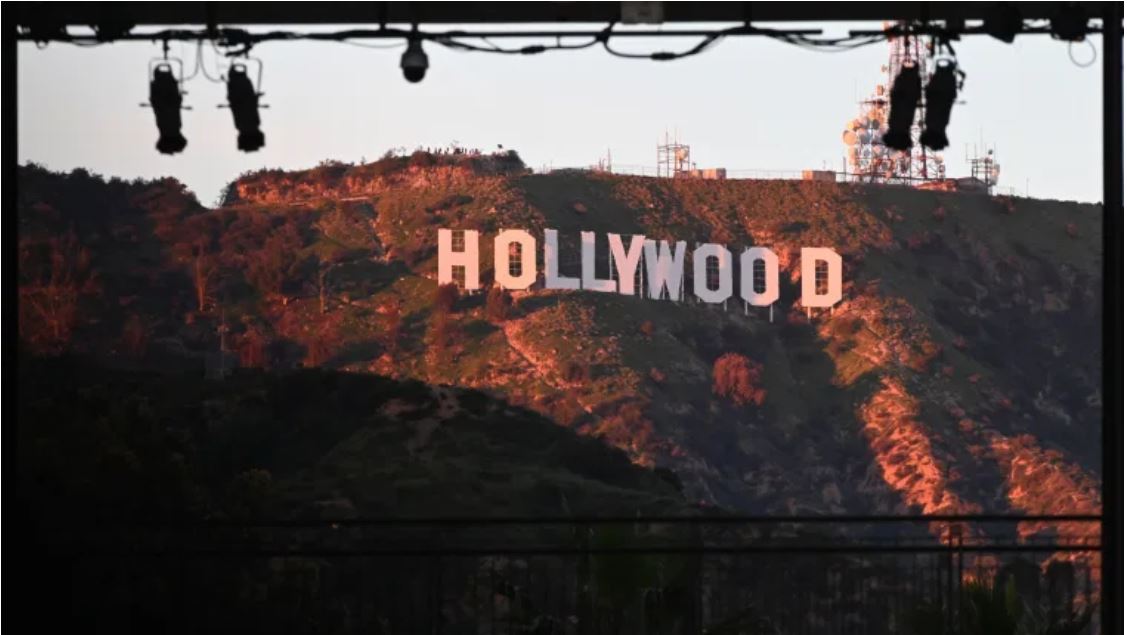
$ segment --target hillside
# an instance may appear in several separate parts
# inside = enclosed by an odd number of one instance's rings
[[[676,513],[684,509],[675,477],[635,467],[622,453],[595,440],[578,437],[529,411],[515,408],[477,392],[319,369],[280,373],[243,368],[222,381],[208,381],[195,373],[110,370],[80,358],[22,359],[19,391],[20,503],[29,517],[47,526],[79,516],[91,522],[139,521],[145,523],[201,520],[326,519],[495,515],[590,515],[614,505],[644,514]]]
[[[1100,463],[1100,208],[1094,205],[859,185],[809,182],[668,180],[584,173],[529,175],[514,156],[480,157],[420,154],[359,166],[328,164],[302,173],[266,171],[238,178],[219,209],[204,208],[175,181],[121,183],[79,172],[60,176],[33,166],[20,168],[21,340],[39,354],[75,351],[127,369],[172,368],[198,373],[234,366],[276,370],[312,366],[477,389],[625,451],[637,465],[671,469],[692,502],[755,513],[914,512],[1098,512]],[[459,296],[447,310],[435,298],[437,228],[476,228],[488,239],[500,228],[559,229],[563,253],[578,253],[578,231],[643,233],[652,238],[769,246],[781,257],[785,283],[772,315],[731,302],[725,307],[595,293],[530,290],[487,306],[487,293]],[[833,247],[844,259],[845,300],[832,310],[808,313],[798,305],[798,249],[805,246]],[[747,360],[736,386],[755,397],[714,389],[714,364],[728,353]],[[482,240],[482,280],[491,280],[492,252]],[[578,276],[578,262],[566,261],[562,273]]]

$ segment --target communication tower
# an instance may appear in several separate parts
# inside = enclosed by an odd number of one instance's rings
[[[601,157],[598,161],[596,165],[591,168],[596,172],[604,172],[609,173],[613,172],[611,151],[608,147],[605,157]]]
[[[890,104],[889,98],[896,76],[904,65],[918,65],[926,79],[927,49],[917,36],[889,36],[889,61],[882,67],[883,81],[876,86],[872,95],[861,102],[859,115],[847,123],[842,137],[846,147],[846,163],[847,179],[855,181],[891,184],[914,184],[934,180],[943,180],[946,176],[944,161],[941,154],[924,148],[919,142],[924,110],[922,98],[911,132],[912,148],[908,151],[892,150],[883,144],[882,138],[886,128]]]

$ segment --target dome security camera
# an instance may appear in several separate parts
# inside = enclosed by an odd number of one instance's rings
[[[424,77],[428,67],[428,58],[422,47],[421,40],[413,38],[409,40],[407,49],[402,56],[400,65],[406,80],[412,83],[419,83]]]

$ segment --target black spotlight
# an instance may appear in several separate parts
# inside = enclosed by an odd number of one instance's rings
[[[130,18],[127,13],[129,9],[118,3],[102,3],[97,6],[97,19],[90,26],[94,31],[98,42],[111,42],[126,36],[136,25]]]
[[[1006,3],[1001,3],[988,9],[983,25],[984,30],[993,37],[1005,43],[1012,43],[1017,33],[1021,32],[1023,25],[1022,17],[1018,9]]]
[[[1083,41],[1087,35],[1088,18],[1082,9],[1072,4],[1066,4],[1050,21],[1050,30],[1053,38],[1066,41],[1075,42]]]
[[[238,149],[245,152],[253,152],[263,147],[265,143],[263,132],[260,130],[259,101],[260,96],[246,72],[246,67],[240,64],[235,64],[229,69],[227,85],[227,98],[238,134],[237,145]]]
[[[926,89],[925,127],[920,137],[921,144],[927,148],[938,151],[949,146],[946,130],[959,87],[957,77],[958,72],[956,61],[949,59],[940,59]]]
[[[917,64],[906,65],[901,69],[894,82],[890,97],[890,108],[887,131],[883,136],[883,142],[885,146],[897,150],[906,151],[912,147],[911,130],[915,113],[922,92],[920,72]]]
[[[174,154],[182,151],[188,143],[181,133],[181,108],[183,100],[179,83],[169,65],[162,64],[155,67],[150,84],[150,104],[155,114],[159,135],[156,147],[162,154]]]
[[[405,79],[412,83],[416,83],[422,80],[425,76],[428,66],[428,58],[422,47],[421,39],[416,38],[410,38],[408,42],[408,46],[401,59],[401,66]]]

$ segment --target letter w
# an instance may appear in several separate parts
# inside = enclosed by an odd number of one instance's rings
[[[663,287],[667,290],[670,299],[678,300],[680,296],[686,243],[682,241],[677,241],[672,255],[667,241],[660,241],[660,249],[654,240],[645,240],[644,249],[650,299],[661,299]]]

